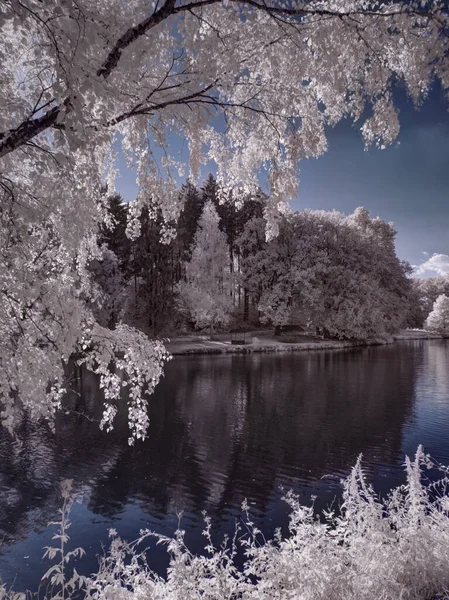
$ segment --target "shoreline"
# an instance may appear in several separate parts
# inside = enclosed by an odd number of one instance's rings
[[[329,350],[338,350],[350,348],[363,347],[392,344],[396,341],[442,339],[446,339],[447,336],[421,331],[410,331],[406,330],[386,338],[372,338],[365,340],[344,341],[336,340],[323,340],[319,338],[314,338],[309,341],[290,342],[284,342],[272,337],[267,338],[263,340],[253,337],[253,341],[247,344],[232,344],[229,339],[217,340],[211,340],[205,336],[194,336],[173,338],[165,341],[165,346],[172,356],[189,355],[214,355],[237,354],[268,353],[288,353],[306,351]],[[229,334],[220,337],[229,338]]]

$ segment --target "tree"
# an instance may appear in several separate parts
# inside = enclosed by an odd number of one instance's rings
[[[411,278],[411,287],[409,297],[409,310],[406,321],[406,326],[409,328],[423,328],[424,323],[426,316],[424,312],[421,304],[421,300],[418,289],[415,284],[415,280]]]
[[[237,281],[244,290],[244,321],[249,317],[249,311],[250,305],[255,308],[260,312],[258,306],[262,292],[265,286],[267,273],[270,268],[270,260],[266,238],[266,222],[261,215],[258,217],[252,217],[245,222],[243,229],[236,241],[236,245],[239,269]]]
[[[301,287],[300,276],[302,269],[301,264],[306,254],[313,260],[317,258],[312,247],[308,248],[305,254],[301,249],[304,239],[297,229],[297,215],[282,219],[279,223],[279,231],[277,236],[268,243],[266,248],[256,260],[258,264],[256,273],[264,274],[266,278],[260,287],[259,307],[262,322],[270,322],[276,326],[294,322],[299,304],[298,298]]]
[[[182,209],[177,224],[176,244],[179,249],[179,259],[181,265],[191,259],[191,249],[200,218],[203,211],[204,205],[206,200],[200,192],[192,182],[188,181],[181,187],[180,196],[181,194]],[[185,273],[180,273],[179,279]]]
[[[372,218],[366,209],[359,207],[347,219],[350,226],[358,232],[362,239],[362,244],[367,254],[365,259],[369,267],[370,278],[375,281],[381,293],[379,297],[379,306],[382,313],[383,325],[383,331],[387,333],[393,333],[404,327],[414,300],[411,281],[409,277],[413,270],[410,264],[397,258],[395,248],[395,242],[396,232],[393,227],[393,223],[386,223],[378,217]]]
[[[393,227],[379,219],[372,219],[366,210],[358,209],[348,217],[335,211],[298,211],[279,220],[279,234],[267,243],[263,238],[265,228],[262,220],[252,219],[239,240],[243,253],[242,267],[245,284],[258,298],[258,305],[264,322],[281,325],[298,321],[312,323],[333,337],[362,339],[385,333],[393,333],[403,326],[409,310],[411,284],[407,277],[410,268],[395,256]]]
[[[231,286],[229,263],[229,250],[225,235],[219,228],[219,219],[212,201],[207,201],[200,219],[193,243],[191,260],[185,265],[186,277],[178,286],[179,301],[190,316],[197,328],[209,327],[211,334],[217,325],[224,324],[228,321],[232,309]]]
[[[426,329],[440,333],[445,333],[449,332],[449,297],[443,294],[436,299],[433,309],[427,318],[425,325]]]
[[[100,246],[98,257],[91,261],[88,266],[93,278],[92,290],[97,289],[97,294],[91,294],[88,299],[92,304],[93,315],[101,325],[113,329],[117,324],[126,301],[126,292],[127,282],[125,277],[117,255],[104,244]]]
[[[163,222],[160,214],[155,218],[151,218],[145,208],[140,215],[140,235],[133,243],[133,250],[132,271],[135,279],[132,283],[127,320],[153,336],[161,334],[172,326],[174,310],[174,288],[179,278],[177,274],[179,257],[176,252],[176,240],[162,240]]]
[[[99,245],[104,244],[115,254],[119,262],[124,276],[129,276],[131,248],[131,242],[126,234],[128,206],[119,194],[114,194],[107,197],[104,204],[106,210],[104,222],[100,224],[100,231],[98,237],[98,241]]]
[[[435,77],[446,90],[449,84],[448,17],[444,2],[433,0],[405,3],[334,0],[324,3],[320,0],[287,3],[252,0],[130,0],[124,4],[118,0],[5,0],[0,6],[0,106],[0,223],[0,390],[3,422],[12,428],[18,400],[36,417],[52,419],[64,396],[64,369],[71,355],[89,350],[88,364],[102,375],[111,404],[119,399],[120,385],[107,375],[109,362],[120,364],[130,377],[138,373],[129,414],[132,421],[137,413],[144,420],[145,402],[138,389],[152,390],[161,372],[162,347],[117,328],[112,332],[98,324],[86,299],[91,292],[91,276],[86,266],[97,254],[97,228],[106,215],[99,199],[105,180],[112,194],[117,143],[121,143],[127,162],[137,170],[140,192],[128,213],[128,235],[138,235],[140,210],[146,205],[151,216],[161,212],[165,224],[177,220],[181,207],[174,177],[185,169],[170,152],[169,141],[178,134],[188,141],[191,178],[195,180],[203,163],[210,159],[217,163],[217,180],[223,191],[238,187],[244,195],[258,190],[260,169],[263,165],[270,201],[265,210],[270,235],[275,233],[280,204],[296,195],[298,161],[326,151],[325,127],[345,118],[367,117],[361,127],[366,142],[383,146],[394,140],[400,127],[392,96],[394,81],[402,82],[417,105],[425,97]],[[223,117],[227,129],[215,128],[217,114]],[[164,224],[161,235],[171,237],[174,228]],[[114,413],[107,408],[106,421]]]
[[[418,325],[421,326],[430,313],[437,298],[442,294],[449,295],[449,276],[445,275],[438,277],[418,278],[412,279],[412,285],[415,292],[418,297],[422,315],[419,315],[419,308],[417,309],[418,315]]]
[[[201,189],[203,203],[210,199],[213,203],[219,216],[219,227],[225,233],[229,249],[229,267],[231,274],[235,275],[234,279],[235,285],[231,291],[234,305],[240,308],[243,300],[243,319],[248,321],[249,299],[248,291],[244,286],[241,290],[240,265],[240,249],[237,243],[237,239],[243,232],[246,222],[255,217],[262,217],[266,198],[260,190],[256,193],[242,197],[231,193],[223,193],[215,178],[210,173]]]

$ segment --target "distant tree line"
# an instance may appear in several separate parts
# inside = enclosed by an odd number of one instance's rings
[[[422,324],[425,317],[416,282],[411,279],[412,267],[396,257],[394,242],[396,232],[390,224],[372,216],[361,207],[348,217],[336,211],[302,210],[278,216],[278,234],[267,240],[267,222],[268,198],[262,192],[251,198],[223,197],[214,178],[211,174],[200,189],[188,181],[180,190],[183,207],[177,221],[171,224],[176,234],[168,240],[163,235],[164,218],[144,209],[140,217],[140,233],[133,241],[126,235],[128,205],[117,195],[107,197],[106,204],[112,225],[102,228],[99,239],[103,260],[92,261],[91,269],[99,290],[98,317],[111,326],[120,319],[139,327],[151,335],[162,335],[192,329],[213,331],[221,328],[248,327],[263,324],[272,325],[299,324],[310,327],[329,337],[362,339],[372,336],[392,333],[405,326]]]

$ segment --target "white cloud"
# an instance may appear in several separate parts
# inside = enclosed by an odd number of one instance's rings
[[[443,254],[438,254],[434,253],[429,259],[419,265],[415,267],[415,275],[428,275],[427,271],[433,274],[442,275],[449,274],[449,255]]]

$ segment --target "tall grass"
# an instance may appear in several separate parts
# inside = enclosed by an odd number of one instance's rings
[[[278,530],[273,539],[266,541],[253,522],[247,506],[243,505],[244,525],[238,526],[232,539],[225,539],[219,548],[212,544],[210,520],[205,516],[205,555],[193,555],[185,545],[183,531],[179,529],[171,539],[144,529],[139,538],[130,544],[122,540],[111,529],[111,543],[107,554],[101,558],[98,571],[82,582],[86,598],[94,600],[388,600],[431,600],[444,597],[449,589],[449,498],[447,492],[447,471],[442,467],[442,479],[431,485],[423,485],[423,471],[434,466],[420,446],[413,461],[405,459],[406,483],[392,491],[388,498],[380,500],[366,481],[360,458],[343,484],[343,501],[338,511],[324,512],[320,519],[310,507],[303,506],[291,491],[284,497],[290,508],[289,533],[284,538]],[[165,579],[158,576],[147,563],[145,549],[152,542],[164,545],[170,556],[170,564]],[[242,569],[237,568],[236,560],[243,552],[245,559]],[[70,596],[70,589],[65,586],[65,597]],[[4,598],[12,598],[4,588]]]

